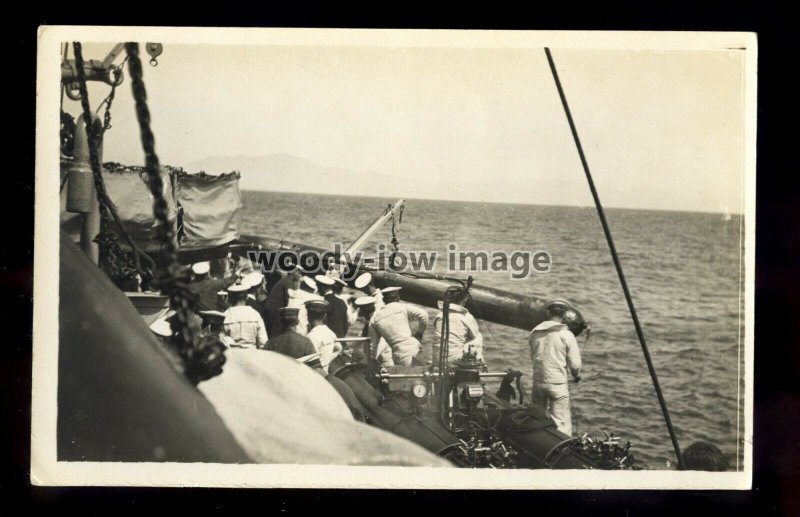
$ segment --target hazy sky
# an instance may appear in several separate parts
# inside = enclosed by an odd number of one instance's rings
[[[402,176],[409,187],[396,196],[575,205],[590,205],[591,197],[543,49],[223,46],[166,44],[155,68],[145,64],[144,72],[158,153],[162,163],[178,166],[212,156],[259,156],[285,152],[330,167]],[[553,50],[553,54],[602,200],[609,207],[742,212],[743,142],[743,53],[738,51],[683,51]],[[143,161],[128,77],[114,98],[112,129],[106,135],[104,159],[137,165]],[[103,59],[111,44],[85,44],[85,58]],[[109,89],[105,85],[91,85],[91,105],[96,108]],[[307,185],[298,177],[297,192],[325,192],[319,185]],[[79,104],[65,99],[65,109],[76,115]],[[280,171],[246,171],[242,174],[274,174]]]

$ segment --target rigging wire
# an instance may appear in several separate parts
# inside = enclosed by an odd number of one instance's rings
[[[98,114],[104,105],[106,106],[103,123],[104,123],[103,131],[111,130],[111,109],[117,86],[122,83],[122,71],[125,64],[128,60],[128,56],[126,55],[121,64],[113,67],[114,79],[114,83],[112,84],[110,92],[107,96],[98,106],[95,112],[95,116]]]
[[[153,270],[156,266],[152,258],[139,248],[128,232],[107,193],[102,175],[102,166],[97,148],[100,136],[96,133],[89,101],[82,51],[82,46],[80,42],[73,42],[79,91],[81,96],[80,100],[83,112],[85,129],[89,141],[90,163],[93,174],[95,188],[99,208],[106,221],[114,219],[123,236],[131,247],[135,266],[140,275],[145,276],[149,273],[143,268],[140,259],[144,259]]]
[[[682,454],[670,416],[646,342],[642,328],[637,315],[631,294],[628,287],[622,267],[598,193],[596,188],[567,102],[550,49],[545,47],[545,52],[579,155],[595,204],[623,291],[635,328],[668,430],[676,456],[679,470],[684,470],[685,466]]]
[[[398,238],[399,229],[402,222],[402,218],[404,206],[401,206],[396,217],[395,213],[391,213],[391,236],[392,234],[391,242],[393,249],[389,259],[389,263],[392,268],[394,267],[396,256],[400,249],[400,244]],[[392,206],[390,204],[386,210],[391,210]]]
[[[128,59],[128,65],[142,144],[145,155],[147,183],[153,197],[153,211],[157,226],[158,234],[166,254],[168,263],[166,269],[159,271],[155,284],[169,295],[175,306],[178,319],[177,332],[189,348],[188,353],[195,349],[199,343],[199,337],[189,323],[194,312],[190,305],[191,292],[188,287],[188,280],[185,268],[179,263],[176,236],[168,217],[168,206],[163,194],[164,184],[161,177],[159,160],[155,150],[155,140],[150,125],[150,114],[147,104],[147,95],[142,78],[143,74],[138,42],[125,43]]]

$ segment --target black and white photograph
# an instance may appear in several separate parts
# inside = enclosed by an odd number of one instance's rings
[[[756,36],[748,33],[168,28],[42,26],[38,43],[31,482],[36,485],[483,489],[692,488],[748,489],[751,485],[755,210]]]

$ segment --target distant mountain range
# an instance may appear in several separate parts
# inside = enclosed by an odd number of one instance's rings
[[[591,206],[592,200],[582,176],[576,172],[555,177],[551,174],[543,174],[538,177],[536,171],[519,178],[496,177],[488,170],[484,177],[476,179],[462,177],[454,173],[448,176],[431,172],[421,182],[419,173],[406,176],[325,166],[304,158],[284,153],[276,153],[259,156],[212,156],[183,165],[184,170],[193,173],[204,171],[212,175],[236,170],[241,173],[240,188],[244,190],[340,195],[348,195],[414,199],[429,199],[576,206]],[[647,199],[647,192],[635,192],[620,185],[607,193],[607,207],[630,206],[630,199]]]
[[[254,157],[248,156],[221,156],[209,157],[189,163],[184,167],[187,172],[196,172],[203,171],[212,174],[238,170],[241,174],[240,187],[245,190],[263,190],[283,192],[302,192],[344,195],[366,195],[382,197],[419,197],[423,190],[400,177],[368,171],[359,171],[320,165],[309,160],[288,154],[280,153]]]
[[[491,174],[478,181],[455,177],[447,178],[433,173],[426,176],[424,181],[420,181],[418,173],[413,178],[370,171],[362,171],[321,165],[310,160],[285,153],[278,153],[261,156],[214,156],[191,162],[182,167],[188,172],[204,171],[210,175],[237,170],[241,173],[240,187],[244,190],[314,193],[336,195],[357,195],[392,198],[423,199],[444,199],[474,201],[515,202],[531,203],[536,201],[526,196],[525,188],[515,190],[511,199],[507,193],[508,189],[497,189]],[[540,199],[544,200],[543,191],[558,192],[564,185],[554,181],[538,182],[537,189]]]

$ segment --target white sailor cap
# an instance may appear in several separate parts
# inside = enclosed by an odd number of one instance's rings
[[[391,286],[378,290],[383,294],[397,292],[399,292],[402,288],[398,286]]]
[[[247,285],[252,288],[261,284],[264,277],[262,273],[257,271],[255,271],[245,275],[242,279],[240,283]]]
[[[297,307],[290,307],[286,306],[288,307],[283,307],[279,309],[279,312],[280,316],[293,316],[297,317],[299,314],[300,309]]]
[[[461,305],[457,304],[451,302],[449,305],[450,310],[457,312],[466,312],[467,310],[466,308]],[[438,300],[437,303],[438,309],[442,311],[444,304],[443,300]]]
[[[544,308],[548,309],[552,307],[559,307],[565,309],[565,310],[572,309],[572,305],[567,300],[563,299],[552,299],[545,303]]]
[[[368,285],[372,280],[372,275],[368,272],[362,274],[357,277],[354,283],[355,287],[359,289],[362,289]]]
[[[313,278],[317,283],[328,286],[332,286],[336,283],[335,282],[333,278],[325,275],[317,275]]]
[[[219,311],[213,310],[202,310],[198,311],[203,320],[212,321],[217,321],[222,322],[226,317],[224,313]]]
[[[302,282],[308,287],[314,290],[316,290],[317,286],[315,281],[309,277],[305,275],[302,279]]]
[[[150,325],[151,331],[157,335],[163,337],[169,337],[173,335],[172,328],[170,322],[163,318],[157,320]]]
[[[206,261],[204,262],[200,262],[193,264],[191,268],[193,273],[197,275],[203,275],[209,273],[210,269],[210,262]]]
[[[248,284],[240,283],[236,283],[231,285],[226,289],[230,293],[242,293],[247,291],[251,288]]]
[[[370,305],[375,303],[375,298],[371,296],[362,296],[364,297],[359,297],[355,299],[354,304],[359,307]]]

